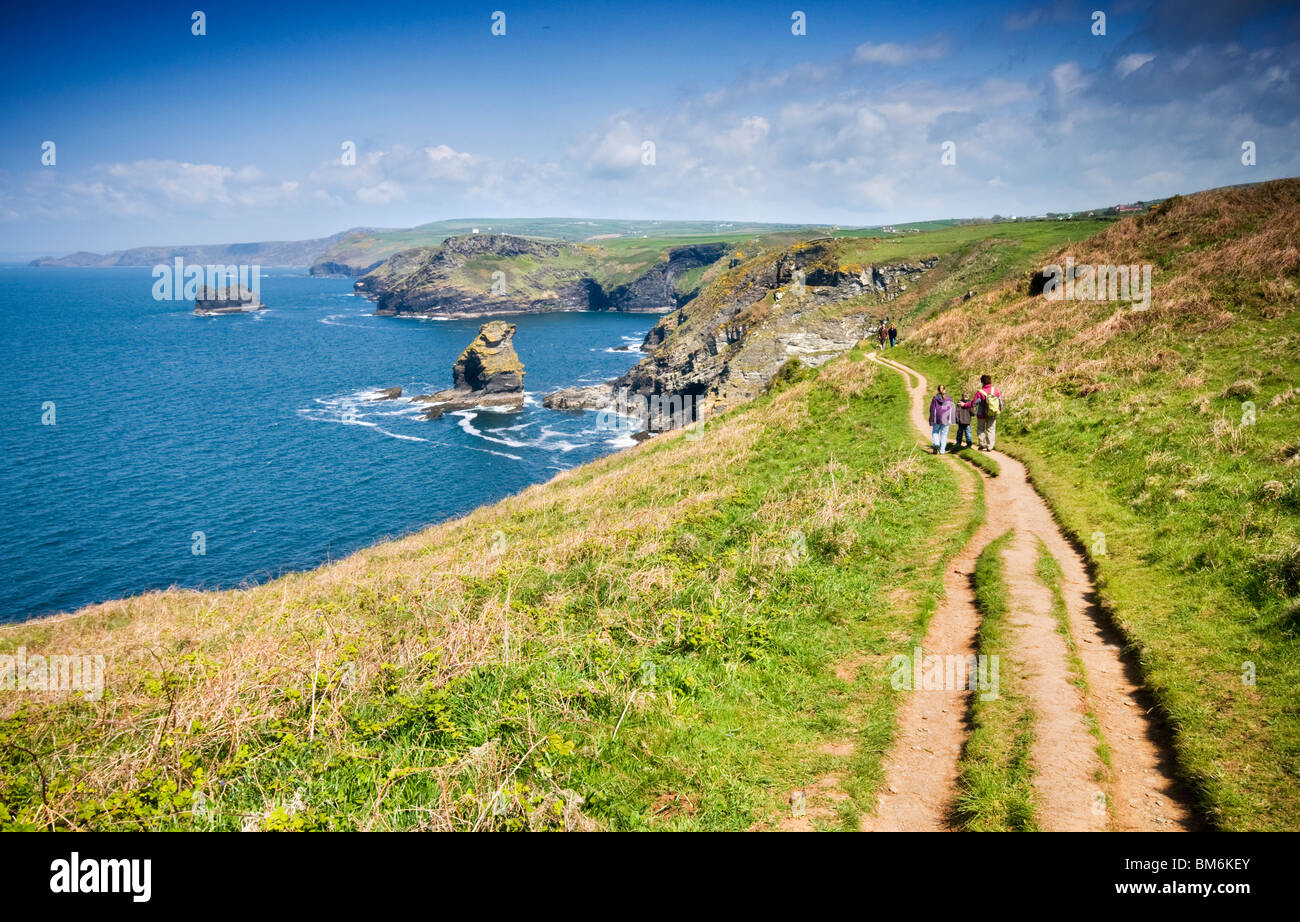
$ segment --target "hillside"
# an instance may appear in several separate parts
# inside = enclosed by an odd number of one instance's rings
[[[932,599],[934,571],[946,541],[935,533],[957,491],[951,477],[932,476],[906,436],[902,387],[858,356],[714,423],[705,439],[673,434],[569,472],[492,507],[330,566],[244,591],[155,593],[1,631],[3,649],[97,650],[108,658],[108,686],[100,702],[5,696],[0,734],[0,821],[5,827],[104,828],[740,828],[783,821],[785,792],[812,770],[844,764],[844,789],[865,809],[891,725],[891,694],[878,679],[876,660],[905,648]],[[865,741],[863,753],[850,757],[822,751],[851,731]],[[905,580],[907,597],[890,593]]]
[[[957,804],[940,828],[1049,829],[1063,811],[1103,829],[1146,806],[1120,792],[1177,777],[1192,793],[1194,812],[1179,828],[1300,829],[1296,714],[1300,456],[1294,422],[1298,365],[1300,179],[1174,198],[1148,213],[1116,222],[1029,222],[742,248],[700,273],[701,292],[651,331],[645,386],[699,386],[692,369],[720,355],[709,382],[745,381],[747,394],[718,401],[705,426],[665,433],[476,512],[324,567],[237,592],[157,592],[0,630],[0,654],[37,650],[104,654],[108,665],[102,700],[33,695],[0,697],[0,827],[78,829],[889,829],[900,816],[893,792],[936,776],[906,769],[940,734],[913,712],[943,703]],[[890,663],[943,630],[960,602],[972,649],[1005,656],[1005,695],[969,703],[897,692]],[[919,451],[916,433],[933,382],[959,386],[988,370],[1007,394],[997,454],[975,458],[983,470]],[[1072,256],[1075,264],[1153,264],[1154,288],[1149,309],[1030,295],[1032,274]],[[1132,696],[1054,715],[1099,769],[1060,803],[1044,758],[1059,728],[1035,711],[1035,683],[1049,671],[1088,702],[1117,687]],[[899,321],[905,345],[878,356],[850,342],[853,326],[888,311]],[[789,335],[844,321],[844,338],[802,354]],[[1176,762],[1138,779],[1129,749],[1159,757],[1168,730]],[[1136,655],[1125,669],[1105,632],[1115,626]],[[1095,590],[1099,622],[1078,623]],[[792,268],[803,270],[807,292],[791,292]]]
[[[473,234],[449,238],[440,245],[404,251],[386,260],[356,283],[356,289],[377,302],[377,313],[455,316],[564,310],[609,310],[659,312],[670,309],[695,292],[681,287],[683,280],[700,280],[698,274],[722,257],[726,246],[713,242],[670,247],[665,241],[651,241],[635,247],[608,248],[600,245],[546,242],[505,234]]]
[[[32,267],[147,267],[171,263],[176,257],[192,263],[208,265],[253,264],[264,266],[310,266],[347,240],[380,232],[369,229],[355,229],[323,238],[307,240],[205,245],[159,246],[140,247],[103,254],[81,252],[62,257],[42,257],[30,262]]]
[[[874,331],[880,320],[898,311],[891,304],[912,288],[950,277],[940,266],[958,265],[962,254],[978,246],[987,265],[1018,265],[1042,247],[1084,237],[1107,224],[1095,222],[1029,222],[1012,225],[982,225],[903,237],[834,237],[790,242],[764,238],[734,247],[728,259],[717,262],[701,273],[702,292],[676,311],[665,314],[648,333],[641,348],[649,355],[621,377],[600,385],[568,388],[547,396],[545,405],[560,409],[599,409],[615,403],[624,389],[631,395],[675,394],[685,396],[706,415],[734,407],[760,394],[789,359],[815,365],[838,355]]]
[[[170,262],[178,256],[192,262],[209,264],[254,263],[265,266],[311,267],[313,276],[362,276],[399,252],[417,248],[438,246],[450,237],[481,233],[521,236],[543,241],[578,242],[589,241],[633,250],[657,245],[657,249],[706,241],[740,241],[759,235],[788,235],[790,239],[826,232],[825,226],[770,224],[743,222],[619,220],[609,219],[548,218],[525,219],[486,218],[444,220],[401,229],[364,227],[351,229],[328,237],[300,241],[141,247],[107,253],[79,252],[60,257],[43,257],[30,261],[33,267],[147,267]]]
[[[1051,264],[1152,265],[1154,286],[1149,309],[1138,310],[1104,301],[1049,301],[1028,294],[1028,276],[1001,279],[961,301],[967,282],[936,286],[901,305],[915,316],[930,316],[895,355],[955,388],[990,369],[1009,398],[1000,447],[1026,460],[1036,483],[1089,555],[1102,602],[1137,650],[1143,674],[1173,727],[1179,760],[1215,823],[1228,828],[1296,828],[1300,821],[1300,742],[1296,690],[1300,685],[1300,446],[1296,434],[1297,386],[1300,382],[1300,179],[1174,197],[1147,215],[1123,221],[1084,242],[1043,256],[1040,267]],[[983,272],[974,258],[963,271],[973,281]]]

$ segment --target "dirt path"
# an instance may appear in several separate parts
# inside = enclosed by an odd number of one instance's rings
[[[985,478],[987,521],[953,560],[944,580],[945,598],[933,616],[923,645],[926,654],[971,654],[979,623],[970,576],[979,553],[990,541],[1013,528],[1017,535],[1004,552],[1014,661],[1024,670],[1024,685],[1037,716],[1032,757],[1039,823],[1048,830],[1171,830],[1192,828],[1194,819],[1179,796],[1159,727],[1149,718],[1136,668],[1122,656],[1122,646],[1099,609],[1083,559],[1063,535],[1020,461],[997,452],[1001,475],[991,478],[952,458],[969,476]],[[898,739],[886,765],[886,777],[875,815],[863,820],[864,830],[947,830],[956,786],[957,764],[967,735],[970,691],[910,693],[900,709]],[[1039,539],[1060,565],[1070,632],[1084,666],[1089,692],[1079,689],[1072,676],[1068,646],[1052,612],[1052,594],[1036,575]],[[874,353],[870,358],[900,372],[907,383],[915,422],[928,443],[929,386],[921,373]],[[1111,771],[1103,765],[1084,716],[1092,710],[1110,751]]]
[[[957,791],[957,768],[970,726],[970,691],[964,688],[908,694],[901,703],[895,744],[886,762],[885,777],[875,815],[863,818],[863,831],[939,831],[951,829],[950,810]],[[944,594],[932,616],[922,644],[922,654],[969,656],[976,652],[975,639],[979,624],[971,579],[978,550],[998,535],[997,524],[986,521],[948,565],[943,578]],[[963,515],[974,497],[974,470],[951,458],[948,463],[956,468],[962,484]]]

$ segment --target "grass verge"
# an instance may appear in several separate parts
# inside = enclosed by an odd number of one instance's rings
[[[1015,534],[1011,530],[987,545],[977,560],[974,572],[975,600],[982,618],[977,638],[977,654],[982,657],[997,657],[999,681],[993,697],[976,690],[971,699],[973,730],[963,750],[959,768],[959,792],[955,806],[957,823],[967,831],[1031,831],[1037,829],[1033,793],[1033,770],[1029,755],[1034,736],[1034,714],[1024,693],[1015,680],[1016,671],[1007,662],[1010,626],[1007,622],[1008,600],[1004,578],[1002,552]]]

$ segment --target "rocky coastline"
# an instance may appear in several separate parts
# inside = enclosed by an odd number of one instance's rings
[[[386,316],[441,316],[474,317],[520,313],[589,310],[660,313],[678,308],[695,293],[678,291],[678,283],[683,274],[716,262],[727,250],[723,243],[705,243],[669,248],[663,258],[629,282],[613,285],[609,278],[619,264],[600,248],[562,242],[546,242],[504,234],[479,234],[448,237],[440,246],[412,249],[390,257],[355,282],[355,290],[376,303],[376,314]]]
[[[601,384],[560,389],[544,397],[543,406],[563,411],[604,410],[618,406],[629,418],[646,418],[650,432],[713,416],[760,394],[789,360],[814,367],[846,351],[871,334],[889,311],[886,306],[937,264],[937,257],[866,266],[839,266],[834,240],[806,242],[736,263],[721,279],[688,305],[661,318],[641,345],[647,356],[621,376]],[[654,398],[692,409],[692,414],[643,414],[646,402]]]

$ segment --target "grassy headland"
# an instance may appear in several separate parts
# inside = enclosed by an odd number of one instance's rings
[[[896,355],[953,389],[989,370],[1008,397],[998,446],[1021,457],[1063,524],[1089,556],[1102,602],[1138,653],[1143,673],[1174,729],[1179,762],[1214,824],[1226,829],[1294,829],[1300,826],[1300,734],[1296,690],[1300,685],[1300,449],[1295,426],[1300,370],[1300,247],[1300,180],[1287,180],[1173,198],[1146,215],[1121,221],[1097,236],[1043,256],[1037,268],[1072,256],[1077,264],[1151,264],[1155,290],[1148,310],[1106,301],[1047,301],[1028,294],[1027,279],[1017,273],[977,286],[977,296],[963,302],[959,286],[941,284],[905,305],[911,316],[928,317]]]

